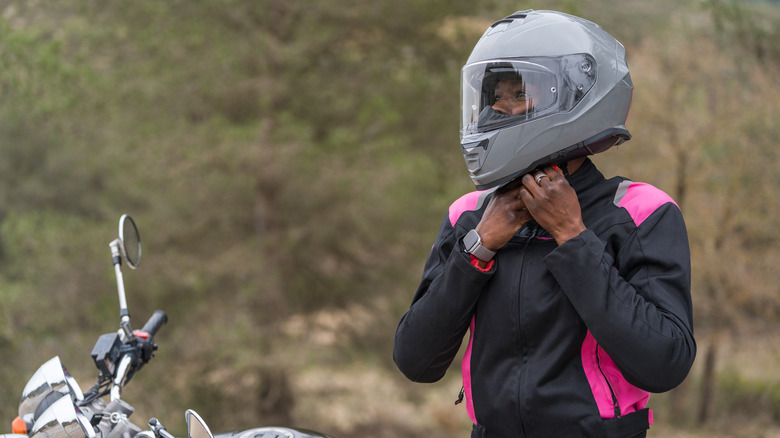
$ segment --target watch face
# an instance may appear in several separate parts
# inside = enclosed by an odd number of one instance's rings
[[[467,252],[471,253],[480,242],[480,238],[476,230],[473,229],[467,233],[463,240],[464,245]]]
[[[486,262],[494,258],[495,252],[488,249],[482,246],[480,237],[474,228],[463,238],[463,244],[466,252],[477,258]]]

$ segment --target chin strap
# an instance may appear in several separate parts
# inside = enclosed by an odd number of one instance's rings
[[[571,183],[570,174],[568,168],[568,162],[563,162],[558,166],[563,172],[563,174],[566,179]]]

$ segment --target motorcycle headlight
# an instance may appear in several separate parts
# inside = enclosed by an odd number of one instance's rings
[[[43,399],[53,392],[58,392],[69,395],[68,400],[75,399],[82,399],[83,395],[79,386],[75,380],[67,371],[60,361],[58,356],[51,359],[39,367],[39,368],[30,379],[24,389],[19,404],[19,417],[28,422],[32,422],[36,410]]]
[[[77,412],[74,404],[71,398],[63,396],[53,403],[37,418],[29,435],[30,438],[94,438],[95,434],[94,429],[85,416]]]

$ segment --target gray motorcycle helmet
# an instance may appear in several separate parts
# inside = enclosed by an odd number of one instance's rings
[[[462,151],[472,180],[479,191],[501,186],[537,168],[564,163],[572,159],[601,152],[632,138],[625,126],[633,94],[633,86],[625,58],[625,49],[618,41],[596,24],[581,18],[559,12],[526,10],[517,12],[491,25],[477,43],[462,70],[461,83],[462,121],[460,133]]]

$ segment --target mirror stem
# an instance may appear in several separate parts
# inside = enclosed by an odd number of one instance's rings
[[[130,315],[127,306],[123,277],[121,269],[121,258],[119,250],[119,239],[115,239],[110,245],[116,277],[120,308],[120,313],[121,321],[120,325],[127,339],[133,339],[132,331],[130,328]]]

